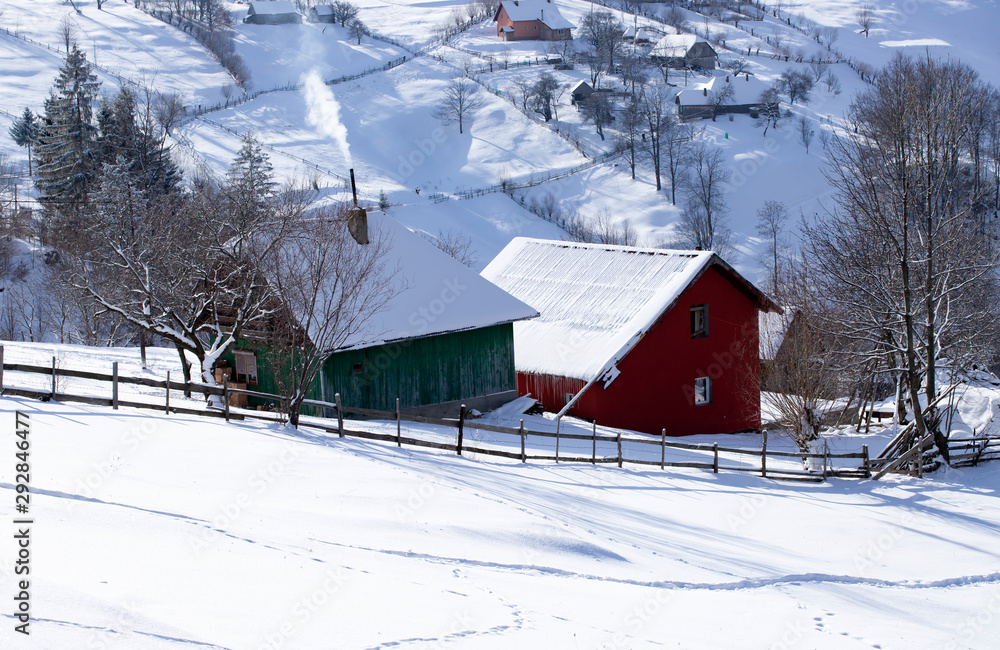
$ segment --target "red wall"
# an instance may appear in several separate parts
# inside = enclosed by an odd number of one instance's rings
[[[760,423],[757,312],[755,305],[714,265],[683,293],[673,309],[662,317],[618,366],[621,373],[607,389],[598,380],[580,399],[569,414],[595,420],[601,425],[614,426],[655,434],[666,428],[668,436],[725,433],[758,428]],[[518,393],[531,392],[549,411],[558,412],[564,404],[562,393],[578,390],[585,382],[561,378],[525,375],[518,373]],[[690,333],[690,306],[708,303],[709,336],[692,340]],[[695,377],[712,377],[712,400],[710,404],[694,406],[693,394]]]

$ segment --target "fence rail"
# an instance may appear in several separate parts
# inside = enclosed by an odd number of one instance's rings
[[[859,453],[802,453],[767,449],[767,433],[765,429],[760,450],[709,444],[668,441],[665,429],[659,437],[599,433],[595,424],[590,435],[525,429],[523,418],[517,428],[468,419],[464,405],[456,418],[439,418],[403,413],[399,407],[392,411],[344,406],[337,394],[335,402],[305,400],[304,405],[333,410],[337,418],[305,416],[303,424],[345,437],[353,437],[410,446],[431,448],[463,454],[478,454],[528,462],[538,461],[649,466],[664,469],[671,467],[704,469],[714,472],[748,472],[774,479],[821,482],[828,477],[867,478],[871,476],[867,446]],[[50,366],[4,362],[0,345],[0,394],[104,406],[149,409],[163,412],[241,420],[250,418],[281,422],[283,415],[270,411],[256,411],[234,407],[232,397],[238,395],[266,399],[282,405],[288,398],[250,390],[192,382],[173,382],[168,375],[163,379],[119,375],[117,362],[113,363],[111,375],[94,371],[60,368],[55,356]],[[110,383],[110,396],[73,394],[59,387],[60,377]],[[403,421],[430,425],[458,430],[454,441],[428,440],[403,431]],[[119,384],[164,390],[164,400],[158,403],[119,399]],[[373,432],[345,426],[345,416],[397,422],[396,434]],[[170,404],[171,392],[221,398],[220,404],[202,409]],[[45,376],[48,389],[9,386],[5,381],[5,371]],[[768,466],[767,458],[822,460],[822,469],[804,470]],[[623,451],[623,444],[660,448],[659,459],[648,457],[628,457]],[[560,442],[590,442],[590,455],[580,455],[578,450],[560,454]],[[467,431],[483,431],[507,437],[494,441],[465,440]],[[555,449],[528,450],[526,442],[529,438],[555,440]],[[1000,444],[976,448],[977,462],[988,454],[1000,454]],[[699,454],[704,458],[667,459],[667,449]],[[862,461],[857,467],[835,467],[835,461]],[[613,446],[615,454],[598,453],[599,444],[603,450]],[[736,456],[735,460],[719,454]]]

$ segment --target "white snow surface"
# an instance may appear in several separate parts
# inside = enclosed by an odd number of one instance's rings
[[[586,381],[595,379],[622,358],[668,307],[712,261],[714,255],[708,252],[649,249],[516,238],[482,272],[483,276],[538,310],[540,318],[514,324],[515,364],[518,371],[577,378]]]
[[[381,239],[385,242],[386,252],[382,260],[387,272],[394,274],[392,280],[398,292],[363,328],[344,342],[340,349],[367,347],[404,339],[472,329],[533,318],[538,312],[488,281],[471,269],[445,253],[389,216],[379,212],[368,212],[368,224],[371,240]]]
[[[0,555],[5,597],[12,603],[14,578],[30,579],[31,637],[16,634],[10,608],[3,613],[0,642],[3,648],[284,649],[345,648],[749,648],[890,649],[993,648],[1000,633],[999,463],[933,473],[923,480],[893,475],[879,482],[833,479],[821,484],[782,483],[743,473],[510,461],[411,448],[277,425],[38,401],[0,397],[0,430],[12,448],[15,409],[30,416],[31,574],[16,576],[12,543]],[[4,344],[10,360],[36,363],[55,353],[66,367],[96,367],[119,359],[123,374],[138,373],[136,350],[105,350],[102,360],[84,347]],[[959,420],[984,427],[1000,399],[996,387],[967,390]],[[831,450],[884,445],[892,431],[875,427],[867,437],[849,428],[829,436]],[[552,420],[513,411],[485,415],[483,422],[508,425],[522,417],[532,431]],[[9,505],[15,503],[13,448],[0,468],[0,494]],[[738,447],[759,446],[759,435],[686,438]],[[394,436],[396,423],[352,422],[348,425]],[[169,351],[153,350],[150,361],[158,373],[171,368]],[[565,421],[563,431],[590,432],[590,423]],[[21,385],[26,374],[7,372],[4,385]],[[435,427],[403,423],[408,436]],[[468,423],[466,441],[487,435]],[[8,542],[17,528],[7,519]]]

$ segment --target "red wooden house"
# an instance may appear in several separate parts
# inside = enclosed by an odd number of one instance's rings
[[[497,35],[507,41],[526,40],[572,40],[571,30],[576,27],[563,17],[551,0],[509,0],[501,2],[493,18],[497,25]]]
[[[664,428],[669,435],[727,433],[760,427],[758,333],[758,311],[781,311],[779,307],[714,253],[641,248],[516,238],[482,271],[485,277],[541,313],[539,318],[514,324],[515,364],[519,394],[531,394],[549,411],[595,420],[601,424],[657,434]]]

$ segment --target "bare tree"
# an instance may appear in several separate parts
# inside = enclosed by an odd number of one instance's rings
[[[164,130],[168,136],[171,129],[184,115],[186,111],[182,96],[176,92],[172,92],[165,95],[161,94],[157,95],[153,110],[154,117]]]
[[[460,134],[464,132],[464,123],[471,118],[472,113],[482,107],[485,103],[484,99],[478,94],[479,88],[475,83],[467,79],[453,79],[448,85],[443,98],[432,114],[444,124],[458,123]]]
[[[346,0],[336,0],[332,5],[332,17],[335,22],[339,23],[341,27],[347,27],[348,22],[357,17],[359,9],[356,5]]]
[[[809,95],[814,85],[812,77],[803,71],[787,69],[780,75],[777,86],[780,91],[788,95],[790,104],[794,105],[797,99],[807,103]]]
[[[612,106],[607,97],[607,93],[601,92],[595,92],[582,103],[582,111],[584,119],[593,123],[598,134],[603,142],[605,140],[604,127],[610,124],[613,120]]]
[[[764,129],[763,135],[766,137],[767,130],[772,127],[777,128],[780,120],[783,116],[780,106],[780,94],[778,90],[772,86],[763,91],[758,98],[757,103],[757,116],[755,119],[755,126],[759,127]]]
[[[637,159],[637,150],[643,130],[644,122],[639,103],[634,98],[627,102],[620,115],[620,133],[617,139],[617,145],[624,153],[629,164],[632,179],[635,180],[635,171]]]
[[[998,254],[992,222],[976,210],[982,203],[967,180],[972,176],[966,131],[974,113],[987,106],[977,74],[959,61],[912,60],[898,54],[877,76],[875,86],[856,97],[847,116],[853,131],[829,143],[827,176],[836,191],[839,208],[820,223],[806,223],[805,242],[815,284],[834,322],[851,345],[849,362],[870,359],[884,363],[904,384],[914,415],[915,441],[932,432],[946,458],[946,447],[933,412],[925,419],[920,406],[921,385],[928,405],[937,397],[938,360],[948,358],[953,368],[987,357],[997,321],[996,272]]]
[[[664,142],[675,137],[678,127],[678,121],[674,114],[672,97],[668,97],[669,90],[659,86],[652,86],[646,88],[639,100],[639,110],[644,120],[646,128],[644,147],[653,164],[656,190],[662,190],[661,177]]]
[[[584,41],[590,46],[595,56],[602,61],[605,70],[609,72],[615,71],[615,57],[624,46],[624,42],[622,38],[623,27],[611,12],[604,11],[597,11],[586,14],[580,24],[580,32],[583,36]]]
[[[439,230],[437,236],[424,236],[439,249],[468,267],[473,268],[478,260],[477,251],[472,248],[472,238],[459,230]]]
[[[870,30],[877,22],[875,12],[875,8],[869,4],[865,4],[856,11],[855,18],[857,23],[861,28],[861,32],[868,38]]]
[[[780,260],[784,258],[788,248],[785,239],[785,225],[788,219],[788,212],[784,203],[774,200],[768,200],[756,213],[756,233],[764,239],[765,249],[763,259],[771,281],[772,294],[776,296],[780,293],[779,288],[779,278],[781,277]]]
[[[550,121],[554,118],[558,121],[558,101],[565,89],[551,73],[545,72],[540,75],[538,79],[532,87],[529,105],[534,111],[542,115],[546,122]]]
[[[398,291],[394,269],[386,268],[385,255],[393,243],[387,234],[376,230],[368,232],[368,244],[362,246],[350,235],[347,225],[349,209],[345,204],[320,209],[303,218],[297,217],[289,221],[282,235],[262,258],[262,272],[281,300],[280,323],[285,324],[272,334],[269,349],[278,389],[289,400],[284,406],[293,427],[298,425],[302,405],[320,369],[327,359],[367,326],[372,319]]]
[[[361,20],[354,18],[349,21],[347,28],[352,38],[356,39],[357,44],[360,45],[362,41],[362,38],[369,35],[370,31],[366,25]]]
[[[815,135],[815,131],[812,127],[809,119],[802,115],[797,122],[799,140],[803,145],[807,154],[808,154],[810,145]]]
[[[728,210],[725,198],[725,189],[732,173],[725,163],[722,150],[710,147],[704,143],[697,143],[690,148],[690,172],[685,180],[685,208],[677,230],[685,247],[715,251],[722,257],[729,257],[735,252],[730,245],[731,234],[724,221]]]

